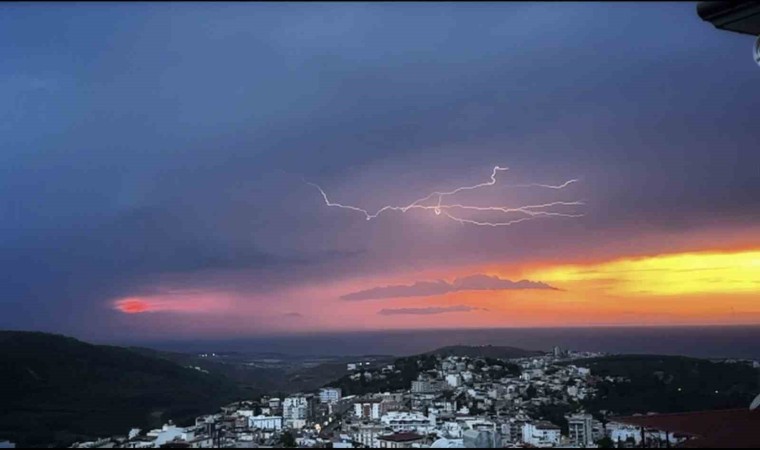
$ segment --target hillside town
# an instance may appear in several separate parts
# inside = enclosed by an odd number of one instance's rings
[[[342,386],[325,387],[316,392],[293,394],[284,398],[264,397],[256,401],[246,401],[228,405],[215,414],[198,417],[192,426],[178,426],[170,422],[155,430],[132,429],[127,435],[75,444],[76,448],[257,448],[280,447],[321,448],[577,448],[642,446],[665,447],[680,444],[686,437],[606,419],[582,410],[583,400],[596,396],[599,381],[626,382],[622,379],[603,380],[583,364],[584,359],[603,356],[597,353],[569,352],[557,348],[543,355],[505,360],[483,357],[426,355],[413,359],[416,377],[404,388],[391,391],[373,391],[373,385],[381,386],[402,379],[409,366],[398,363],[374,368],[362,362],[348,364],[348,374],[340,383],[361,394],[344,395]]]

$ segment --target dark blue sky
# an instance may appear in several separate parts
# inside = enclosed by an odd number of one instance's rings
[[[254,308],[245,309],[252,327],[272,319],[256,313],[258,306],[282,301],[281,287],[308,286],[329,279],[381,278],[383,274],[507,260],[512,263],[539,257],[554,261],[595,253],[609,255],[659,251],[678,238],[710,236],[711,244],[735,236],[748,236],[760,218],[760,128],[757,124],[760,72],[750,56],[752,37],[718,31],[697,17],[694,3],[482,4],[258,4],[162,3],[34,4],[10,3],[0,9],[0,328],[35,329],[109,338],[139,334],[145,330],[113,307],[114,299],[180,292],[233,292]],[[373,207],[411,201],[423,193],[482,180],[497,163],[511,167],[519,181],[553,182],[575,177],[583,180],[572,194],[588,203],[585,218],[506,230],[487,230],[455,224],[430,228],[419,215],[387,216],[369,224],[360,217],[327,208],[303,179],[315,181],[345,202]],[[153,331],[181,329],[187,318],[160,312],[143,321]],[[229,325],[230,333],[253,332],[237,323]],[[292,314],[297,303],[283,307],[282,314]],[[744,247],[758,244],[748,237]]]

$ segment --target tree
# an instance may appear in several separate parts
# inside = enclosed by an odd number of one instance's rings
[[[610,437],[606,436],[597,441],[597,444],[599,448],[615,448],[615,443]]]
[[[527,388],[526,393],[526,398],[529,399],[536,397],[537,393],[537,389],[532,385],[531,385]]]
[[[511,376],[518,377],[521,375],[522,371],[519,365],[512,363],[506,363],[504,367],[505,367],[505,369]]]
[[[281,445],[286,448],[296,448],[297,444],[295,438],[292,433],[293,432],[287,431],[281,435],[280,441]]]

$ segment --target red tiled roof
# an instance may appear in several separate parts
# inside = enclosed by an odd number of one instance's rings
[[[747,409],[733,409],[729,410],[706,411],[611,418],[611,421],[664,431],[694,436],[682,446],[692,448],[726,447],[743,448],[760,448],[760,411],[751,411]]]
[[[396,442],[406,442],[418,440],[423,438],[423,436],[416,433],[410,432],[402,432],[400,433],[396,433],[391,435],[381,436],[378,438],[385,441]]]

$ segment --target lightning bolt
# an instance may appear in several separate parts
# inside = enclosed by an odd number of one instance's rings
[[[404,206],[387,205],[373,212],[360,207],[338,203],[330,200],[325,191],[317,184],[310,182],[308,184],[318,189],[327,207],[334,207],[362,213],[369,222],[385,212],[394,211],[404,213],[410,210],[429,210],[444,217],[462,224],[495,227],[508,226],[539,218],[554,217],[562,217],[573,218],[582,217],[583,214],[566,213],[554,210],[551,208],[584,205],[582,201],[556,201],[547,203],[514,207],[500,206],[479,206],[456,203],[448,203],[443,200],[461,192],[470,191],[491,187],[497,185],[497,173],[509,170],[505,167],[495,166],[491,173],[490,180],[476,185],[459,187],[449,191],[439,191],[433,192]],[[478,220],[453,214],[455,210],[475,212],[491,212],[509,214],[521,214],[521,217],[495,222]],[[561,190],[580,180],[571,179],[560,184],[556,185],[533,183],[527,184],[505,185],[509,188],[540,188],[556,190]],[[435,200],[435,204],[425,204]]]

